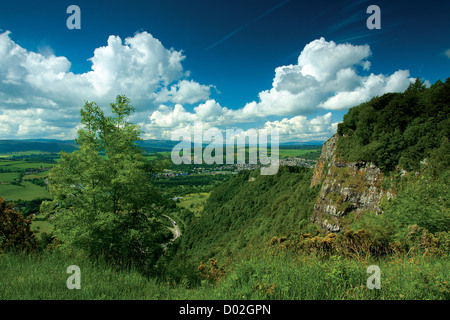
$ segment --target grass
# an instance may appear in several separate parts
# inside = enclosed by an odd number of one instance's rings
[[[205,280],[199,287],[191,287],[189,283],[183,280],[178,284],[168,281],[160,281],[155,278],[148,278],[133,270],[120,270],[107,265],[101,261],[92,261],[82,257],[70,256],[57,251],[31,255],[8,253],[0,254],[0,299],[122,299],[135,300],[146,299],[240,300],[268,299],[275,300],[334,300],[346,299],[367,300],[376,299],[399,300],[450,299],[449,268],[449,257],[403,257],[388,258],[377,261],[365,261],[347,260],[336,257],[321,259],[311,256],[286,254],[272,255],[265,253],[256,253],[251,257],[234,262],[217,284],[213,284]],[[372,264],[379,265],[381,272],[381,290],[369,290],[366,285],[368,277],[367,267]],[[65,284],[69,276],[66,272],[69,265],[78,265],[81,271],[81,290],[69,290]]]
[[[6,168],[8,168],[12,170],[23,170],[31,168],[41,169],[39,168],[43,167],[41,168],[51,167],[55,165],[55,164],[45,162],[41,162],[25,161],[20,160],[18,161],[12,161],[13,163],[8,164],[0,163],[0,165],[6,166]]]
[[[44,233],[51,234],[54,229],[54,225],[48,221],[38,221],[34,220],[31,224],[31,230],[36,232],[39,233]]]
[[[0,197],[1,197],[7,200],[32,200],[38,198],[47,198],[50,196],[45,188],[35,185],[27,181],[37,177],[39,179],[48,176],[48,171],[38,172],[28,175],[24,175],[21,185],[14,185],[9,183],[12,182],[16,179],[28,169],[37,169],[51,167],[55,164],[42,161],[33,161],[0,159],[0,169],[7,171],[13,171],[11,172],[0,172]]]
[[[45,188],[35,185],[31,182],[23,181],[21,186],[6,184],[0,184],[0,197],[6,200],[31,200],[39,198],[50,198],[50,195]]]
[[[49,173],[49,171],[45,171],[34,174],[26,175],[23,176],[23,180],[33,180],[34,178],[41,179],[39,178],[44,178],[48,177]]]
[[[210,194],[211,193],[191,193],[193,194],[188,194],[179,199],[179,203],[177,203],[177,206],[183,208],[190,210],[192,212],[197,216],[199,216],[203,210],[205,204]]]
[[[35,151],[20,151],[16,152],[12,152],[0,153],[0,158],[8,158],[12,156],[21,156],[34,155],[47,154],[51,154],[51,152]]]
[[[304,155],[318,155],[315,157],[317,160],[320,155],[321,149],[321,147],[318,147],[318,149],[279,149],[279,156],[281,159],[289,157],[297,157],[301,158],[306,156]]]
[[[11,182],[20,177],[18,172],[6,172],[4,173],[0,173],[0,182]]]
[[[0,275],[0,299],[62,299],[127,299],[157,299],[161,297],[160,292],[165,293],[154,282],[148,280],[137,272],[129,271],[118,271],[99,263],[80,258],[71,257],[56,253],[48,253],[41,255],[5,254],[0,255],[0,267],[3,271]],[[70,265],[76,265],[80,267],[81,275],[81,290],[68,290],[66,282],[70,275],[65,272]]]

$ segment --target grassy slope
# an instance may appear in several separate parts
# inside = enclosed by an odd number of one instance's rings
[[[206,193],[202,192],[204,193],[196,193],[188,194],[182,197],[177,204],[178,207],[190,210],[192,212],[197,216],[200,216],[203,210],[205,202],[206,202],[210,194],[211,193]]]
[[[314,257],[296,256],[287,254],[271,255],[267,253],[239,261],[229,275],[215,286],[206,282],[196,288],[188,288],[187,283],[175,284],[168,282],[159,282],[153,278],[147,278],[132,270],[118,270],[99,262],[95,262],[82,258],[71,257],[57,252],[38,255],[4,254],[0,255],[0,299],[127,299],[131,300],[148,299],[304,299],[423,299],[450,299],[448,258],[425,259],[418,257],[388,259],[375,262],[382,269],[381,290],[370,290],[365,286],[368,276],[366,268],[374,261],[360,261],[336,259],[322,260]],[[69,265],[76,265],[80,267],[81,275],[81,290],[69,290],[65,284],[69,276],[66,272]]]
[[[39,198],[49,198],[50,195],[45,188],[35,185],[30,182],[23,181],[21,186],[6,184],[0,184],[0,196],[6,200],[19,200],[17,199],[26,200],[31,200]]]
[[[186,229],[179,243],[179,248],[174,258],[169,263],[169,270],[175,269],[174,273],[189,273],[195,270],[201,260],[206,261],[210,258],[219,258],[221,263],[234,263],[240,256],[244,256],[251,252],[263,252],[264,243],[274,236],[293,235],[298,231],[301,224],[308,224],[309,217],[319,188],[310,189],[311,170],[306,168],[282,167],[276,176],[260,176],[258,170],[254,172],[243,172],[216,188],[211,194],[200,217],[196,217]],[[174,279],[180,275],[171,274]]]

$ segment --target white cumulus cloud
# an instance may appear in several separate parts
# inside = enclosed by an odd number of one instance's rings
[[[404,91],[414,79],[410,77],[408,70],[398,70],[391,75],[375,74],[365,75],[372,65],[368,59],[372,54],[369,45],[336,44],[332,41],[326,41],[323,37],[307,44],[299,56],[297,64],[279,67],[275,69],[275,75],[271,89],[259,93],[259,101],[253,101],[245,105],[243,109],[237,112],[241,119],[248,119],[257,117],[305,115],[321,108],[329,110],[345,110],[368,100],[377,95],[381,95],[387,92]]]
[[[279,132],[281,139],[287,141],[312,141],[316,140],[323,141],[327,140],[332,134],[336,132],[337,126],[337,122],[333,122],[332,113],[330,111],[324,115],[316,116],[315,118],[309,119],[305,116],[297,116],[290,118],[284,118],[281,120],[273,121],[269,121],[264,124],[264,129],[270,130],[277,129]]]
[[[73,121],[79,121],[79,110],[83,105],[85,100],[94,101],[101,105],[105,105],[113,101],[118,94],[126,94],[138,111],[152,111],[162,103],[194,103],[205,101],[209,98],[211,86],[202,85],[192,80],[188,80],[189,72],[183,69],[182,63],[185,58],[181,51],[165,48],[160,41],[147,32],[138,33],[124,40],[117,36],[109,36],[106,46],[97,48],[90,59],[92,66],[90,71],[80,74],[75,74],[70,71],[71,63],[66,57],[57,57],[51,52],[45,55],[29,51],[15,43],[10,37],[11,33],[7,31],[0,34],[0,125],[4,137],[11,138],[15,137],[28,138],[44,134],[53,137],[74,138]],[[30,116],[30,122],[27,115],[21,118],[14,115],[19,110],[25,110]],[[58,120],[49,120],[49,114],[54,114]],[[38,109],[46,110],[40,114],[32,113]],[[70,123],[71,129],[66,125]]]
[[[71,72],[71,62],[65,57],[55,56],[51,50],[44,54],[29,51],[14,42],[7,31],[0,34],[0,133],[2,138],[21,138],[40,137],[70,139],[74,138],[79,120],[79,111],[85,100],[94,101],[103,106],[113,101],[117,94],[126,94],[138,111],[131,120],[142,126],[147,138],[170,138],[170,132],[176,128],[191,127],[200,122],[204,128],[228,127],[257,122],[263,128],[278,128],[285,139],[324,140],[334,132],[337,124],[330,111],[345,110],[386,92],[397,92],[405,90],[412,81],[408,70],[397,70],[390,75],[369,73],[371,65],[369,59],[372,53],[368,45],[337,44],[320,37],[304,46],[296,64],[276,67],[271,88],[259,92],[257,100],[248,102],[239,109],[229,109],[210,97],[215,86],[201,84],[189,78],[189,72],[184,69],[182,64],[185,58],[182,51],[168,49],[148,32],[141,32],[125,39],[112,35],[107,40],[106,45],[95,49],[90,60],[92,64],[90,71],[79,74]],[[325,113],[310,119],[305,116],[319,112]],[[274,117],[282,120],[266,121]]]

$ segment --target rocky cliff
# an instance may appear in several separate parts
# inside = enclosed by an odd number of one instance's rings
[[[361,214],[366,211],[374,211],[377,213],[382,213],[379,206],[381,200],[385,195],[390,199],[393,195],[392,191],[383,187],[384,175],[382,171],[372,163],[360,162],[344,162],[336,153],[336,147],[340,137],[336,134],[323,145],[321,155],[316,165],[311,183],[311,187],[322,183],[321,190],[315,204],[312,217],[312,221],[320,225],[322,228],[332,232],[338,232],[346,229],[346,225],[348,222],[346,218],[350,213]]]

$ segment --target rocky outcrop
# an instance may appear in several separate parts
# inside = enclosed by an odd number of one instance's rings
[[[338,139],[338,134],[336,134],[325,142],[322,148],[321,154],[315,167],[311,183],[311,187],[321,183],[324,176],[323,172],[328,169],[328,165],[334,161],[335,155],[336,144]]]
[[[383,188],[384,175],[382,171],[372,163],[360,162],[346,162],[340,159],[336,153],[336,146],[340,136],[336,134],[326,142],[323,146],[321,155],[316,165],[311,183],[311,187],[315,186],[323,182],[320,192],[315,204],[312,217],[312,221],[319,224],[323,228],[332,232],[344,231],[348,222],[345,218],[351,213],[359,214],[365,211],[373,211],[377,213],[382,213],[379,206],[381,200],[385,195],[389,198],[393,196],[392,192]]]

